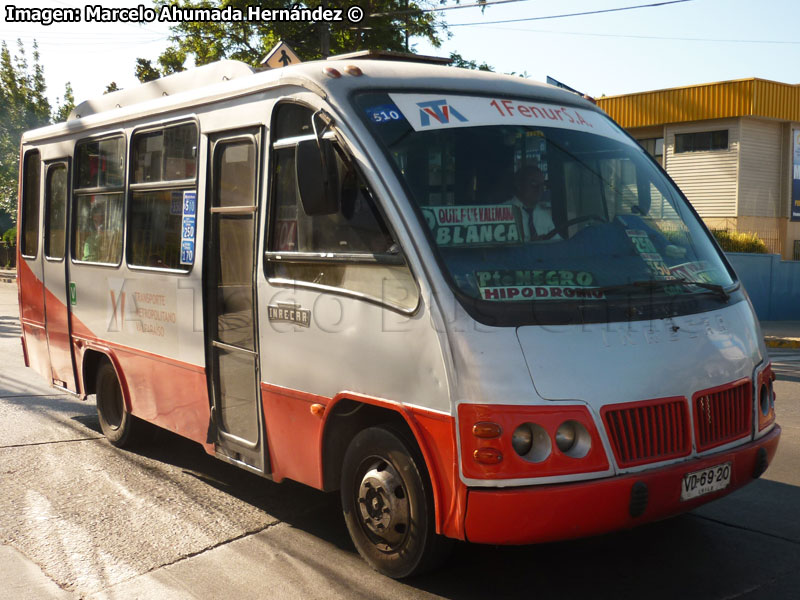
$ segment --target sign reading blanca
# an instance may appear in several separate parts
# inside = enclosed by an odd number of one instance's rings
[[[591,273],[583,271],[557,270],[490,270],[475,272],[481,299],[493,301],[523,300],[604,299],[604,293],[595,286],[595,282]]]
[[[519,210],[511,205],[479,205],[475,206],[434,206],[422,208],[423,215],[434,236],[437,246],[476,246],[483,245],[516,244],[521,242]]]

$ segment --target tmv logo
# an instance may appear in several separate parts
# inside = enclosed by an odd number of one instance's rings
[[[451,116],[456,119],[462,122],[467,122],[467,119],[454,108],[447,104],[446,99],[416,103],[420,108],[421,127],[429,126],[431,122],[431,117],[441,124],[449,124]]]

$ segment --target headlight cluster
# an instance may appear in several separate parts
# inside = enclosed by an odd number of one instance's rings
[[[512,478],[550,476],[604,470],[608,468],[608,462],[595,425],[586,406],[520,406],[463,404],[459,406],[459,426],[461,434],[463,472],[467,477],[484,478]]]
[[[761,372],[758,377],[758,398],[757,396],[759,430],[764,429],[775,420],[775,394],[773,384],[775,376],[770,363]]]

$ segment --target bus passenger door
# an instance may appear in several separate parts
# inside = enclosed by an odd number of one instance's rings
[[[74,361],[72,351],[69,324],[70,293],[68,287],[68,262],[65,258],[66,243],[69,170],[67,161],[57,161],[46,164],[44,186],[44,219],[42,272],[45,290],[44,297],[46,328],[52,381],[56,385],[77,392]]]
[[[255,311],[256,307],[255,258],[257,243],[257,197],[259,186],[260,132],[255,130],[213,137],[210,146],[210,184],[207,197],[204,272],[204,305],[206,309],[206,357],[217,453],[231,461],[262,473],[269,471],[264,435],[263,412],[260,400],[258,346]]]
[[[24,151],[22,159],[21,197],[18,245],[19,259],[17,267],[20,298],[20,321],[27,357],[27,364],[50,382],[51,378],[45,323],[44,300],[45,296],[40,222],[42,161],[40,152],[35,149]]]

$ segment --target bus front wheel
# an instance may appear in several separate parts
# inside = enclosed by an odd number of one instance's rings
[[[433,497],[422,457],[413,444],[407,442],[401,433],[382,427],[371,427],[360,432],[352,440],[344,456],[341,485],[341,494],[344,516],[351,537],[359,553],[373,568],[390,577],[401,578],[422,573],[438,566],[449,553],[451,541],[435,533]]]
[[[121,387],[115,371],[110,362],[106,361],[99,366],[96,378],[96,400],[98,416],[102,432],[112,445],[122,448],[130,445],[132,437],[132,431],[135,419],[126,409]]]

